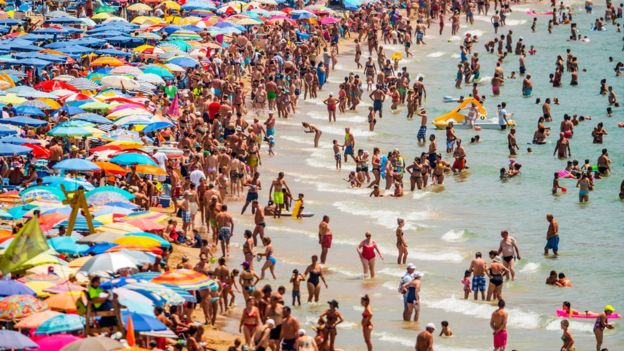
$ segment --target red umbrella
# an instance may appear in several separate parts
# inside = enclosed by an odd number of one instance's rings
[[[119,151],[124,150],[124,148],[118,145],[104,145],[90,149],[90,152],[93,153],[97,152],[113,150],[114,151]]]
[[[46,158],[46,159],[50,157],[50,150],[49,150],[42,146],[37,144],[36,144],[27,143],[22,145],[28,147],[33,150],[32,153],[33,154],[35,158]]]
[[[34,86],[34,88],[42,91],[49,92],[56,90],[60,90],[62,89],[69,90],[77,92],[79,92],[79,89],[68,83],[63,81],[53,80],[49,80],[42,82]]]

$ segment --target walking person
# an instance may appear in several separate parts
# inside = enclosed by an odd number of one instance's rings
[[[549,226],[547,231],[547,235],[546,239],[547,241],[546,245],[544,249],[544,254],[546,257],[549,253],[549,250],[552,249],[554,256],[558,256],[559,241],[559,237],[558,233],[559,227],[558,222],[554,218],[553,214],[547,214],[546,218],[549,223]]]
[[[383,261],[383,256],[382,256],[376,243],[372,238],[372,234],[370,232],[366,232],[365,237],[366,237],[359,245],[357,249],[356,249],[360,258],[363,268],[364,278],[370,273],[370,278],[374,278],[375,274],[375,264],[376,252]]]

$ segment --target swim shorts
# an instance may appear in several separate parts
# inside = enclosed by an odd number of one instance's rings
[[[321,246],[322,248],[327,249],[331,248],[332,243],[332,239],[333,239],[332,235],[327,234],[322,237]]]
[[[267,92],[267,99],[270,100],[275,100],[277,96],[276,92]]]
[[[484,292],[486,289],[486,281],[485,276],[473,276],[472,281],[472,291],[479,291]]]
[[[559,240],[560,240],[559,236],[557,235],[547,239],[546,249],[551,249],[554,251],[558,251]]]
[[[427,126],[421,126],[419,130],[417,135],[417,139],[426,139]]]
[[[251,202],[258,199],[258,193],[256,192],[248,192],[246,198],[246,202]]]
[[[231,228],[227,227],[223,227],[219,229],[219,239],[224,241],[228,241],[230,239],[231,235]]]
[[[373,105],[374,112],[375,111],[382,111],[382,108],[383,104],[382,100],[374,100]]]
[[[349,145],[347,146],[346,146],[344,151],[344,155],[352,155],[352,156],[354,155],[353,146]]]
[[[503,349],[506,347],[507,343],[507,332],[505,329],[493,334],[493,340],[494,348],[497,349]]]
[[[273,193],[273,199],[275,204],[278,205],[283,205],[284,203],[284,193],[280,191],[277,191]]]

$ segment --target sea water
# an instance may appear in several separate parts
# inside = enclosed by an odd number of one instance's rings
[[[538,16],[537,34],[530,31],[531,16],[526,14],[527,9],[546,10],[542,5],[516,7],[498,35],[513,31],[514,42],[523,36],[527,49],[533,44],[538,54],[526,58],[527,69],[535,85],[532,98],[521,97],[522,78],[506,81],[500,97],[493,97],[489,85],[479,87],[480,93],[487,96],[486,109],[493,118],[497,104],[505,101],[517,124],[517,138],[520,150],[516,161],[523,165],[520,176],[501,184],[498,169],[509,166],[506,133],[494,130],[472,131],[458,129],[457,134],[463,139],[470,169],[463,177],[447,176],[443,189],[409,192],[402,198],[370,198],[366,189],[350,189],[345,179],[354,166],[353,160],[343,164],[342,172],[335,171],[331,140],[343,141],[344,127],[350,127],[356,138],[356,149],[381,148],[383,153],[399,148],[407,164],[426,149],[415,142],[420,119],[406,120],[404,106],[399,113],[391,113],[388,102],[374,132],[368,132],[366,105],[353,112],[337,115],[337,123],[328,124],[322,100],[331,92],[338,92],[336,83],[355,69],[352,44],[344,46],[338,67],[317,99],[299,102],[298,112],[292,119],[277,122],[275,158],[263,157],[262,177],[264,188],[260,200],[267,201],[269,181],[283,170],[293,194],[305,193],[306,211],[316,214],[313,218],[268,220],[267,234],[273,238],[279,280],[268,283],[287,285],[292,269],[304,270],[311,255],[320,253],[316,231],[322,215],[329,215],[335,243],[329,252],[327,278],[329,290],[323,288],[321,304],[305,305],[307,292],[303,291],[304,306],[295,308],[295,314],[308,330],[326,307],[325,300],[337,299],[348,323],[338,331],[337,346],[348,350],[366,349],[361,337],[359,299],[367,293],[372,299],[375,347],[390,350],[412,349],[418,332],[429,322],[448,320],[456,335],[445,340],[436,336],[436,350],[491,350],[490,314],[496,309],[493,303],[463,299],[461,280],[475,252],[497,249],[501,230],[506,229],[518,240],[522,260],[517,261],[517,281],[504,283],[503,293],[509,312],[509,350],[555,350],[561,346],[559,322],[554,313],[564,300],[571,301],[575,309],[599,311],[606,303],[624,311],[623,285],[624,269],[620,261],[624,247],[622,236],[624,203],[618,199],[619,185],[624,177],[624,129],[617,129],[617,123],[624,120],[623,108],[615,109],[613,118],[606,118],[607,97],[599,95],[599,79],[604,78],[624,98],[624,77],[616,78],[607,57],[623,60],[621,35],[611,25],[606,33],[589,31],[594,19],[604,13],[603,4],[596,4],[593,15],[585,15],[580,1],[573,5],[580,34],[590,36],[591,42],[568,42],[569,26],[556,26],[550,36],[546,30],[549,16]],[[451,37],[449,24],[441,38],[434,22],[425,38],[427,46],[411,47],[415,57],[403,61],[411,74],[424,74],[427,91],[426,106],[430,120],[456,107],[454,103],[442,103],[442,96],[469,95],[471,87],[453,88],[459,43]],[[571,142],[573,159],[595,161],[605,146],[613,162],[612,176],[597,181],[588,204],[579,205],[575,181],[564,179],[559,183],[568,189],[567,194],[551,196],[552,173],[564,168],[566,163],[552,156],[560,121],[564,113],[592,116],[592,120],[580,123]],[[396,264],[395,230],[397,217],[406,219],[405,238],[409,246],[409,260],[426,273],[422,280],[422,307],[420,324],[402,322],[402,301],[396,287],[404,268]],[[496,57],[485,53],[483,46],[494,34],[488,18],[479,16],[471,28],[463,24],[458,40],[467,32],[479,34],[480,42],[472,46],[479,54],[483,76],[492,75]],[[356,247],[369,230],[381,249],[384,260],[377,259],[377,277],[364,281]],[[530,145],[542,104],[535,104],[535,98],[559,97],[561,105],[552,105],[554,120],[550,125],[554,133],[545,145]],[[553,89],[547,76],[554,71],[556,57],[570,48],[579,61],[579,87],[569,86],[570,75],[566,71],[561,88]],[[552,212],[560,224],[560,258],[543,257],[547,224],[545,215]],[[570,326],[579,350],[593,349],[592,320],[573,320]],[[564,272],[573,282],[574,288],[560,289],[544,285],[549,270]],[[624,345],[621,321],[614,321],[617,328],[605,332],[605,347],[616,350]],[[299,122],[307,121],[322,129],[321,147],[314,150],[312,136],[303,132]],[[591,130],[601,120],[609,132],[603,145],[592,145]],[[518,69],[518,57],[512,54],[503,61],[506,76]],[[445,131],[433,131],[429,124],[429,133],[435,133],[443,149]],[[252,217],[243,218],[238,228],[252,226]],[[479,133],[481,143],[470,146],[469,139]],[[386,48],[388,56],[401,47]],[[370,106],[366,91],[363,103]]]

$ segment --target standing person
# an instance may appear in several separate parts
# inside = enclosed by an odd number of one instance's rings
[[[553,214],[547,214],[546,218],[549,223],[546,240],[548,240],[544,249],[544,255],[548,255],[550,249],[552,249],[555,256],[558,256],[559,237],[558,233],[559,227],[558,222],[554,218]]]
[[[370,273],[370,277],[374,279],[375,273],[375,258],[376,256],[375,251],[383,261],[383,258],[376,243],[372,238],[372,234],[369,232],[365,232],[365,239],[358,245],[357,251],[363,266],[363,272],[365,277]]]
[[[306,335],[306,331],[304,329],[300,329],[298,332],[298,338],[296,342],[296,350],[299,351],[319,351],[319,348],[314,338],[310,336]]]
[[[414,317],[413,318],[414,322],[418,322],[419,318],[420,310],[420,300],[419,296],[421,285],[420,277],[421,278],[423,273],[417,272],[413,275],[412,281],[406,284],[403,288],[406,295],[405,299],[407,303],[407,313],[403,316],[408,318],[404,321],[409,321],[413,313]]]
[[[490,321],[490,326],[493,331],[493,337],[494,351],[504,351],[506,347],[507,341],[507,331],[506,329],[508,317],[508,313],[504,310],[505,306],[505,301],[501,299],[498,302],[498,309],[492,313]]]
[[[327,99],[326,98],[323,102],[327,107],[329,122],[336,122],[336,108],[338,104],[338,99],[334,98],[332,93],[330,93]],[[306,127],[304,124],[304,128]],[[318,136],[320,137],[320,133]]]
[[[401,278],[398,290],[398,292],[402,294],[404,303],[403,316],[404,321],[409,321],[411,316],[407,314],[408,310],[407,297],[404,287],[413,280],[416,273],[415,270],[416,266],[412,263],[407,265],[405,274]]]
[[[613,325],[608,322],[608,318],[611,313],[616,312],[612,305],[608,305],[604,307],[604,312],[600,313],[595,322],[593,330],[596,340],[596,351],[601,351],[602,348],[604,329],[613,329]]]
[[[308,277],[307,283],[308,293],[308,303],[311,303],[314,299],[314,302],[318,302],[321,288],[320,282],[321,280],[327,289],[328,286],[322,272],[321,266],[318,262],[318,256],[314,255],[311,258],[311,263],[306,269],[303,275]]]
[[[329,223],[330,219],[328,215],[324,215],[322,220],[319,226],[319,243],[321,246],[321,264],[325,264],[328,252],[332,245],[333,235],[331,230],[329,227]]]
[[[507,127],[509,121],[508,118],[509,117],[506,110],[506,103],[502,102],[498,107],[497,111],[498,119],[499,126],[501,130],[505,130]]]
[[[335,341],[337,334],[337,326],[345,320],[339,310],[339,304],[337,300],[328,301],[329,307],[325,312],[320,315],[319,320],[319,324],[324,322],[325,326],[325,340],[329,340],[329,347],[328,351],[335,351]]]
[[[285,177],[284,172],[279,172],[277,178],[271,182],[271,186],[269,190],[269,198],[272,198],[274,203],[276,207],[276,211],[274,213],[274,218],[279,218],[284,207],[285,203],[285,192],[282,190],[286,190],[286,193],[290,194],[291,192],[284,178]]]
[[[216,219],[217,227],[219,228],[218,235],[219,242],[220,240],[223,257],[229,257],[230,249],[230,240],[233,235],[234,231],[234,221],[231,215],[227,211],[227,205],[223,204],[221,207],[221,211],[217,214]]]
[[[248,191],[246,197],[245,203],[241,210],[241,216],[250,204],[258,200],[258,191],[262,189],[260,180],[259,179],[260,175],[258,172],[254,172],[252,179],[244,184],[244,185],[248,187]],[[252,210],[253,213],[253,207]]]
[[[574,343],[574,339],[572,335],[569,330],[569,322],[567,319],[563,319],[560,324],[563,332],[563,333],[561,338],[563,342],[563,344],[561,348],[561,351],[575,351]]]
[[[576,187],[580,188],[579,189],[579,202],[581,203],[588,202],[589,198],[589,192],[591,188],[591,182],[588,176],[587,177],[587,173],[583,173],[580,178],[577,182]]]
[[[515,157],[517,154],[516,150],[519,150],[519,146],[518,146],[515,134],[516,134],[516,129],[512,128],[507,136],[509,153],[510,153],[510,157]]]
[[[253,200],[252,205],[252,211],[254,214],[254,220],[255,226],[252,234],[253,238],[253,245],[257,247],[257,238],[259,234],[260,240],[263,241],[265,233],[264,231],[266,227],[265,219],[265,215],[264,208],[260,206],[258,200]]]
[[[500,255],[502,254],[504,266],[510,271],[511,280],[514,280],[515,276],[514,265],[514,259],[521,260],[521,256],[519,250],[516,239],[510,236],[508,230],[502,230],[501,233],[502,240],[500,241],[500,245],[497,254]],[[509,275],[506,275],[507,280],[509,280]]]
[[[435,324],[429,322],[426,326],[425,330],[418,334],[415,349],[417,351],[433,351],[433,333],[435,330]]]
[[[372,310],[370,304],[370,299],[368,295],[364,295],[361,299],[360,303],[364,310],[362,314],[362,318],[361,322],[364,340],[367,347],[367,351],[372,351],[373,347],[371,339],[371,336],[373,328],[372,319],[373,315]]]
[[[398,250],[397,264],[401,265],[402,264],[406,264],[406,260],[408,255],[408,247],[404,237],[403,226],[404,228],[405,223],[404,219],[398,217],[397,222],[397,228],[395,232],[397,241],[396,245]]]
[[[298,333],[300,329],[300,325],[297,319],[291,315],[291,307],[284,306],[282,310],[282,326],[280,338],[281,342],[281,351],[297,351],[295,347],[296,342],[298,337]]]
[[[256,334],[257,330],[262,323],[260,317],[260,313],[258,309],[255,304],[255,299],[251,297],[247,299],[245,310],[242,311],[239,327],[239,333],[243,333],[245,344],[251,347],[252,345],[252,337]]]
[[[472,284],[471,288],[474,293],[474,300],[478,300],[478,295],[479,291],[481,292],[482,300],[485,300],[485,296],[486,282],[485,276],[487,268],[487,263],[483,260],[481,252],[476,252],[475,257],[471,262],[469,269],[473,276],[472,279]]]
[[[486,301],[490,301],[492,297],[500,301],[502,298],[502,290],[504,281],[503,276],[508,274],[509,270],[500,262],[500,258],[496,255],[496,251],[493,250],[489,252],[490,259],[492,259],[492,263],[490,265],[488,274],[490,279],[488,289]]]

